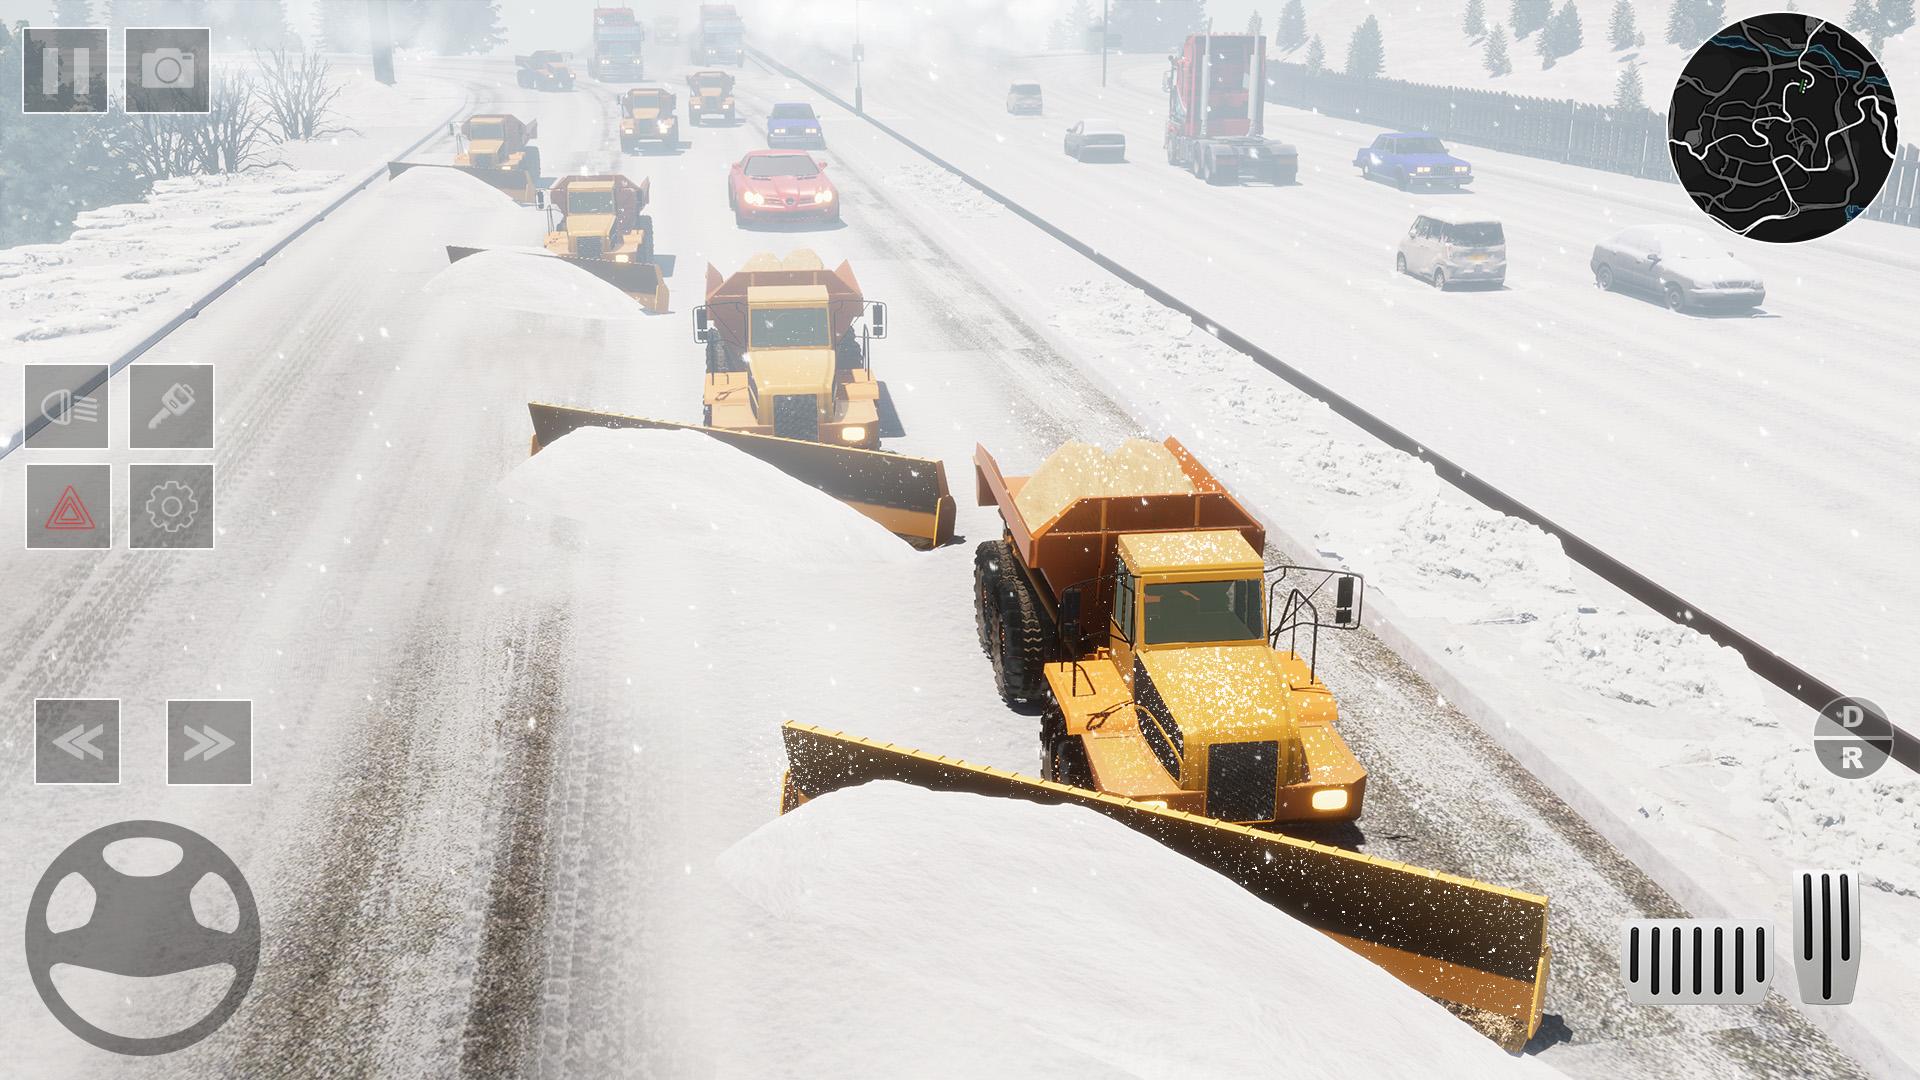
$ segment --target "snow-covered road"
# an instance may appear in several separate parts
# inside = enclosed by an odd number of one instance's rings
[[[779,81],[744,75],[745,124],[693,130],[682,155],[621,158],[613,149],[611,92],[543,95],[514,90],[498,63],[484,103],[538,120],[548,172],[613,166],[651,181],[661,251],[677,255],[673,315],[653,318],[553,261],[484,255],[447,269],[442,244],[536,245],[542,217],[446,171],[416,170],[355,200],[146,358],[220,364],[220,548],[212,555],[117,550],[97,555],[0,554],[12,604],[0,614],[1,698],[20,717],[40,695],[123,698],[126,759],[119,788],[35,788],[21,729],[2,737],[0,817],[29,824],[30,840],[0,865],[0,919],[19,926],[34,877],[63,844],[100,823],[136,816],[178,821],[220,842],[250,876],[269,932],[259,981],[231,1031],[166,1060],[104,1059],[53,1024],[16,968],[0,974],[0,1008],[26,1020],[5,1067],[28,1075],[605,1074],[640,1067],[661,1075],[747,1072],[727,1030],[699,1010],[744,995],[777,1009],[778,987],[716,984],[704,969],[718,928],[702,924],[719,855],[772,816],[780,718],[812,719],[992,765],[1032,770],[1033,723],[1001,708],[972,636],[964,545],[860,574],[818,568],[845,606],[824,615],[760,602],[791,561],[697,567],[615,558],[587,531],[508,499],[496,486],[525,460],[529,398],[694,420],[701,376],[687,321],[707,260],[728,270],[756,251],[806,246],[851,262],[870,295],[891,302],[895,329],[875,354],[908,432],[892,446],[964,466],[976,441],[1023,469],[1069,436],[1106,442],[1137,432],[1137,422],[897,207],[899,177],[833,161],[849,225],[807,234],[741,232],[724,207],[724,164],[749,148]],[[1678,909],[1369,634],[1324,641],[1320,661],[1373,773],[1365,849],[1552,895],[1556,959],[1545,1061],[1578,1075],[1764,1075],[1805,1059],[1847,1076],[1850,1063],[1778,1003],[1752,1017],[1626,1009],[1613,987],[1613,931],[1620,917]],[[255,784],[247,789],[167,788],[161,774],[160,702],[173,695],[256,699]],[[959,529],[978,539],[998,528],[989,511],[963,505]],[[20,506],[21,471],[0,471],[0,505]],[[703,516],[677,506],[654,511],[663,532]],[[646,627],[615,599],[638,592]],[[684,539],[640,551],[688,555]]]
[[[1728,236],[1727,244],[1767,282],[1764,313],[1752,319],[1677,315],[1646,299],[1596,290],[1587,262],[1595,242],[1631,224],[1672,223],[1711,228],[1678,187],[1467,148],[1479,178],[1468,194],[1406,193],[1360,178],[1349,162],[1379,129],[1282,108],[1268,111],[1269,133],[1300,147],[1302,183],[1297,188],[1208,188],[1163,162],[1163,59],[1115,56],[1103,91],[1096,56],[932,60],[889,42],[864,69],[867,111],[1535,508],[1847,692],[1873,699],[1897,718],[1920,709],[1920,671],[1903,659],[1919,642],[1920,585],[1907,570],[1909,538],[1920,530],[1919,376],[1898,356],[1920,332],[1909,297],[1920,278],[1920,231],[1865,221],[1819,243],[1779,247]],[[1507,288],[1496,292],[1439,292],[1394,272],[1394,246],[1423,207],[1467,208],[1503,220],[1510,250]],[[1115,119],[1128,134],[1129,162],[1080,166],[1061,152],[1061,131],[1082,116]],[[1007,116],[1001,97],[1013,78],[1039,79],[1048,97],[1045,117]],[[802,68],[851,98],[852,72],[831,53],[801,52]]]

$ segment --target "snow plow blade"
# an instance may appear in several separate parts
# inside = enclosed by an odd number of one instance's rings
[[[956,504],[949,491],[943,462],[902,455],[542,403],[528,403],[534,430],[532,449],[535,453],[559,438],[581,427],[638,428],[698,431],[726,443],[839,500],[919,548],[933,548],[953,541]]]
[[[395,178],[411,168],[441,168],[459,171],[475,177],[506,194],[520,205],[533,206],[536,202],[536,178],[521,169],[485,168],[450,164],[389,161],[389,179]]]
[[[1549,964],[1547,898],[1327,846],[798,723],[781,726],[789,767],[783,782],[780,810],[783,814],[812,798],[870,781],[891,780],[930,789],[1081,806],[1118,820],[1232,880],[1270,904],[1346,946],[1451,1011],[1509,1051],[1518,1052],[1538,1029]]]
[[[659,314],[669,312],[669,290],[665,284],[661,266],[651,260],[623,263],[606,259],[586,258],[544,252],[522,251],[525,255],[555,259],[577,267],[621,290],[647,310]],[[447,250],[449,262],[455,262],[488,249],[448,245]]]

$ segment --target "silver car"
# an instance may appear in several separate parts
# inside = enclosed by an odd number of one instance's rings
[[[1674,311],[1715,308],[1736,310],[1757,308],[1765,299],[1765,285],[1758,272],[1735,258],[1723,243],[1694,228],[1675,225],[1648,225],[1629,228],[1596,244],[1590,263],[1597,284],[1601,289],[1637,291],[1659,297]]]
[[[1034,82],[1017,82],[1010,85],[1006,100],[1006,109],[1009,114],[1030,115],[1041,115],[1043,111],[1041,85]]]
[[[1507,263],[1504,231],[1501,222],[1484,215],[1452,210],[1434,210],[1419,214],[1397,246],[1396,269],[1401,273],[1424,278],[1441,291],[1455,284],[1477,283],[1497,287],[1504,284]]]

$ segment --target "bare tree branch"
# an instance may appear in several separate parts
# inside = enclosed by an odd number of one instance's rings
[[[259,88],[263,104],[277,130],[276,141],[286,142],[312,140],[352,132],[350,127],[329,123],[335,102],[345,87],[332,79],[329,63],[315,51],[291,54],[283,48],[255,54],[261,71]]]

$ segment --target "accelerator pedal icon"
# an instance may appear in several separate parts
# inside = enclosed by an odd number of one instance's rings
[[[1846,1004],[1852,1001],[1859,971],[1862,944],[1860,887],[1856,871],[1811,870],[1796,874],[1794,894],[1794,959],[1802,1001],[1809,1004]]]

